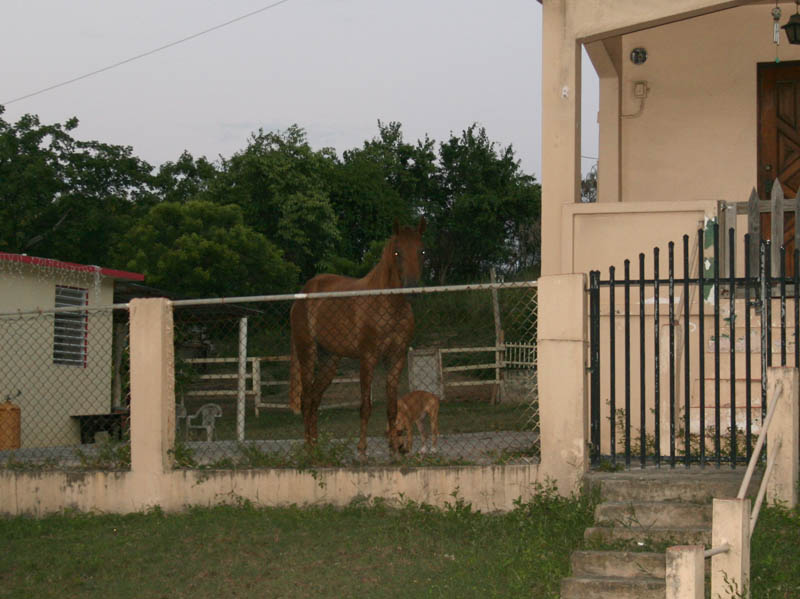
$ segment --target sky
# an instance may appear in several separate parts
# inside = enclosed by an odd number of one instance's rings
[[[0,103],[7,106],[2,118],[12,123],[25,113],[37,114],[44,123],[62,122],[75,115],[80,121],[75,137],[132,146],[136,155],[155,166],[177,159],[183,150],[214,160],[243,149],[251,132],[282,130],[295,123],[304,128],[313,148],[333,147],[340,153],[378,135],[377,121],[400,121],[406,141],[413,142],[427,135],[440,143],[475,122],[486,127],[489,138],[503,145],[512,144],[524,170],[541,180],[541,5],[535,0],[289,0],[211,32],[71,84],[18,101],[9,101],[128,59],[269,6],[278,0],[138,0],[134,2],[110,2],[106,0],[4,0],[0,36]],[[584,55],[582,169],[588,172],[597,154],[597,78]]]

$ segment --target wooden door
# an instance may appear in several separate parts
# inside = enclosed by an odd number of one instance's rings
[[[776,177],[780,180],[786,198],[795,198],[800,187],[800,60],[782,63],[762,63],[758,65],[758,109],[759,113],[758,132],[758,192],[761,200],[769,200],[773,182]],[[787,252],[787,273],[793,273],[795,214],[787,211],[785,215],[783,243]],[[762,212],[761,219],[762,238],[770,238],[770,215]]]

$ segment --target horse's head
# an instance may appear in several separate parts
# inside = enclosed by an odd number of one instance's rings
[[[413,287],[418,286],[422,278],[422,269],[425,253],[422,235],[426,227],[426,220],[422,216],[417,227],[400,227],[396,219],[394,225],[394,234],[389,243],[387,248],[390,252],[389,258],[392,262],[393,268],[398,275],[401,287]]]

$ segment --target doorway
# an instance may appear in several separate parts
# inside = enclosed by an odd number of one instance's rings
[[[758,194],[761,200],[769,200],[773,183],[776,177],[781,182],[785,198],[794,199],[800,187],[800,60],[781,63],[759,63],[757,71],[758,81]],[[785,216],[783,241],[787,254],[787,272],[793,272],[795,215],[787,211]],[[761,213],[761,230],[763,238],[769,239],[771,235],[770,213]]]

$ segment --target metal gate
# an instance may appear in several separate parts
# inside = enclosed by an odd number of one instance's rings
[[[800,364],[798,289],[800,285],[798,250],[794,250],[793,273],[786,273],[786,249],[780,246],[777,265],[772,262],[770,242],[744,236],[742,258],[737,267],[735,229],[728,229],[724,266],[721,262],[719,227],[713,220],[708,227],[697,231],[697,242],[690,253],[690,237],[683,236],[681,263],[676,269],[675,243],[670,242],[666,257],[666,278],[658,270],[663,257],[656,247],[649,262],[643,252],[638,259],[638,272],[632,275],[630,261],[626,259],[621,280],[612,266],[604,279],[600,271],[591,271],[589,288],[590,322],[590,384],[591,454],[593,464],[656,465],[727,464],[734,468],[751,456],[754,434],[758,432],[766,409],[767,366]],[[752,264],[752,255],[758,256],[758,264]],[[751,243],[759,251],[751,253]]]

